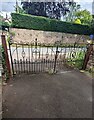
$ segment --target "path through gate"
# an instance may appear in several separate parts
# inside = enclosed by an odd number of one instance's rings
[[[50,71],[50,70],[54,72],[58,69],[62,69],[63,64],[65,64],[67,62],[83,62],[84,56],[86,51],[86,47],[80,47],[79,45],[75,46],[76,45],[70,46],[71,45],[61,47],[61,46],[57,44],[50,46],[52,45],[46,45],[38,43],[36,38],[35,43],[31,44],[15,43],[9,43],[10,54],[11,62],[11,63],[13,74],[24,73],[36,73]],[[81,52],[82,55],[80,60],[78,57]]]

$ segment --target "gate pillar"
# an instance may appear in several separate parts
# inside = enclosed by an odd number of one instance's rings
[[[7,45],[5,35],[1,35],[2,45],[3,49],[4,47],[5,57],[5,61],[8,72],[9,78],[11,77],[11,72],[9,59],[7,48]]]
[[[91,53],[93,50],[93,44],[89,44],[91,45],[89,46],[85,55],[84,62],[82,68],[84,71],[86,69],[88,61],[89,61],[89,56],[90,58]]]

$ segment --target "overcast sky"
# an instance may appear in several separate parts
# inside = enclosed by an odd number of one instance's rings
[[[2,10],[2,13],[3,11],[4,17],[6,12],[10,14],[10,12],[13,12],[14,11],[15,1],[17,0],[10,0],[12,1],[8,0],[0,0],[0,14]],[[81,9],[86,9],[89,10],[92,14],[92,4],[93,0],[73,0],[76,2],[80,3],[81,7]],[[19,6],[20,4],[20,0],[18,0]]]

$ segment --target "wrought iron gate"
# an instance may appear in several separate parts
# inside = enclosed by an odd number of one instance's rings
[[[10,55],[11,61],[11,65],[13,73],[13,74],[22,73],[34,73],[43,72],[51,70],[54,72],[57,71],[55,70],[63,67],[61,66],[67,62],[72,63],[81,61],[82,63],[83,61],[86,50],[86,47],[80,47],[79,45],[75,45],[71,46],[69,45],[63,46],[63,47],[57,44],[56,44],[52,46],[41,44],[37,42],[37,39],[36,39],[34,44],[30,44],[16,43],[9,43]],[[81,60],[80,58],[79,60],[78,55],[81,53],[83,53]]]
[[[61,60],[57,61],[58,51],[58,47],[49,46],[51,47],[41,44],[37,43],[37,39],[36,39],[34,44],[25,44],[19,43],[21,44],[17,43],[9,43],[9,44],[10,53],[11,63],[13,74],[22,73],[31,73],[29,72],[33,73],[44,72],[50,70],[56,71],[54,70],[56,70],[56,66],[60,61]]]

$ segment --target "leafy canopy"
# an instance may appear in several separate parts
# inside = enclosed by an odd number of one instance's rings
[[[74,9],[74,11],[79,9],[80,5],[76,5],[76,2],[71,1],[73,0],[68,0],[68,2],[62,1],[64,2],[21,2],[22,6],[22,7],[27,14],[29,14],[39,16],[50,17],[48,18],[62,19],[60,18],[65,16],[65,19],[69,15],[69,19],[67,18],[69,20],[73,18],[71,17],[70,16],[72,16],[72,12]]]
[[[80,19],[81,23],[81,24],[86,25],[90,25],[90,24],[92,20],[92,16],[88,10],[79,10],[81,11],[77,11],[75,14],[76,19]]]

